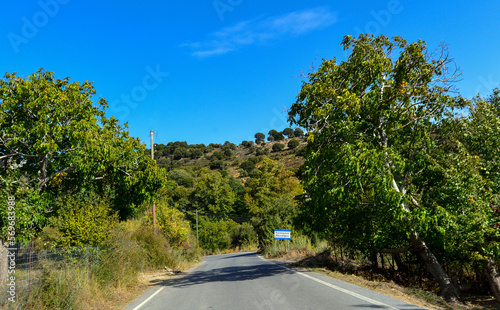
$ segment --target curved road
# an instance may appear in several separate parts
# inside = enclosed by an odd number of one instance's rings
[[[150,289],[141,297],[125,308],[125,310],[149,310],[172,309],[178,310],[215,309],[263,309],[268,310],[289,309],[397,309],[414,310],[422,308],[397,300],[387,296],[316,273],[300,271],[288,267],[279,262],[266,260],[256,253],[238,253],[204,257],[205,261],[188,275],[168,280]]]

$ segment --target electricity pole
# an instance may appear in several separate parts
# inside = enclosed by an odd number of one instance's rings
[[[198,232],[198,211],[196,208],[196,229],[197,243],[197,247],[199,247],[199,243]]]
[[[153,231],[156,235],[156,206],[154,200],[153,203],[152,209],[153,225]],[[150,131],[151,145],[151,159],[154,160],[154,150],[153,135],[154,131],[152,130]]]

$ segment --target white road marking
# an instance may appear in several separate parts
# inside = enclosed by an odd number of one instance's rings
[[[395,310],[399,310],[396,308],[391,306],[362,295],[356,293],[332,284],[322,280],[316,278],[304,273],[298,271],[285,265],[282,266],[284,267],[294,271],[296,273],[310,279],[327,286],[344,293],[365,301],[372,304],[384,307],[388,309]],[[260,255],[257,256],[262,260],[269,261]]]
[[[162,287],[159,289],[149,297],[136,307],[132,310],[138,310],[140,308],[156,295],[166,287]]]
[[[305,277],[313,280],[317,282],[330,287],[341,292],[348,294],[359,299],[361,299],[369,303],[387,308],[388,309],[397,310],[397,308],[391,306],[367,297],[337,286],[322,280],[316,278],[301,272],[297,271],[294,271],[297,273]]]

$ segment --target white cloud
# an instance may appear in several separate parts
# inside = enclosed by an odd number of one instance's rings
[[[262,44],[280,38],[288,36],[298,36],[318,29],[322,29],[331,25],[337,21],[337,16],[326,8],[322,7],[312,9],[292,12],[285,15],[265,18],[260,17],[248,21],[244,21],[230,27],[224,28],[209,35],[207,40],[191,43],[182,44],[193,49],[192,56],[205,57],[225,54],[238,49],[244,46],[255,44]]]

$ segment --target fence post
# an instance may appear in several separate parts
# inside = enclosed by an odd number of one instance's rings
[[[2,240],[0,243],[0,284],[7,280],[8,274],[8,251],[4,245]]]
[[[32,255],[33,249],[32,245],[34,244],[29,243],[29,253],[28,274],[28,297],[31,293],[31,282],[32,272],[31,274],[32,268]]]

